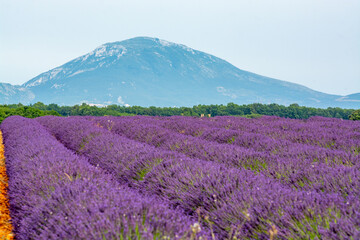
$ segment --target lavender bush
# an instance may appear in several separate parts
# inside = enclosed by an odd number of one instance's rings
[[[308,190],[315,190],[321,192],[339,192],[346,196],[350,193],[359,194],[360,190],[359,178],[360,170],[360,155],[353,155],[340,150],[325,150],[321,147],[296,143],[288,143],[287,145],[282,141],[275,142],[271,145],[280,150],[280,146],[291,146],[281,153],[268,151],[259,151],[230,144],[219,144],[218,142],[210,141],[191,136],[185,136],[179,133],[175,133],[159,126],[162,124],[158,119],[150,119],[144,116],[144,123],[141,116],[136,119],[107,117],[105,118],[93,118],[92,120],[101,126],[108,129],[112,132],[119,134],[138,141],[144,142],[165,150],[171,150],[182,153],[192,158],[201,159],[207,161],[211,161],[227,165],[231,167],[243,168],[262,173],[269,177],[275,178],[284,183],[297,189]],[[261,145],[261,143],[253,144],[253,139],[247,142],[248,145]],[[197,121],[191,118],[189,121]],[[263,142],[260,138],[257,142]],[[154,121],[158,122],[156,126]]]
[[[352,152],[347,164],[341,164],[341,158],[337,164],[330,164],[323,160],[315,162],[305,154],[294,158],[281,157],[263,151],[251,150],[255,156],[252,160],[246,152],[247,147],[232,146],[191,136],[185,136],[181,133],[177,134],[161,125],[165,119],[134,118],[83,118],[77,117],[67,118],[44,117],[36,119],[68,148],[88,159],[90,163],[110,173],[117,181],[150,196],[156,196],[161,198],[173,207],[178,207],[184,210],[186,214],[194,216],[200,215],[199,221],[213,231],[218,238],[265,239],[276,237],[282,239],[296,238],[309,239],[355,239],[359,237],[360,216],[359,211],[359,180],[358,155]],[[266,123],[278,120],[264,118],[260,120]],[[231,154],[246,155],[242,159]],[[286,143],[301,144],[288,139]],[[356,135],[349,134],[350,139],[356,139]],[[330,150],[349,151],[345,149],[332,149]],[[262,162],[256,160],[262,156]],[[316,147],[313,143],[307,145]],[[261,167],[255,167],[258,162]]]
[[[16,239],[169,239],[193,239],[210,237],[210,233],[203,230],[199,227],[195,228],[197,219],[189,217],[180,209],[174,210],[165,202],[154,196],[143,195],[134,189],[131,189],[115,180],[113,175],[108,174],[101,168],[91,165],[86,158],[76,155],[61,144],[52,136],[36,121],[16,116],[5,119],[0,127],[3,131],[9,180],[10,211],[13,223]]]

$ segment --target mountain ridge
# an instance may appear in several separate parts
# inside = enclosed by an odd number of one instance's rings
[[[7,92],[3,90],[4,94],[0,92],[0,102],[13,101],[18,98],[27,103],[33,103],[39,101],[46,103],[56,103],[62,105],[71,105],[85,103],[107,105],[112,104],[150,106],[191,106],[199,104],[225,104],[229,102],[240,104],[257,103],[276,103],[284,105],[295,103],[306,106],[317,107],[333,107],[358,108],[360,104],[360,92],[344,96],[323,93],[301,85],[263,76],[240,69],[220,58],[188,47],[184,45],[170,42],[156,38],[138,37],[130,39],[101,45],[90,52],[35,77],[20,86],[15,86]]]

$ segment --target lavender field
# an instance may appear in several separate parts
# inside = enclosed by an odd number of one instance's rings
[[[48,116],[32,119],[13,116],[5,119],[1,125],[4,139],[6,163],[9,182],[10,213],[16,239],[252,239],[360,239],[360,122],[318,117],[302,120],[287,119],[276,117],[263,117],[256,119],[233,117],[194,118],[190,117],[60,117]]]

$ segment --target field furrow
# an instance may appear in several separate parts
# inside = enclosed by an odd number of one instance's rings
[[[9,177],[10,210],[13,222],[16,239],[169,239],[186,239],[210,236],[209,232],[193,227],[197,220],[192,218],[179,209],[174,210],[165,202],[153,197],[142,195],[135,190],[122,185],[102,169],[90,164],[86,158],[76,155],[61,144],[52,136],[35,120],[26,119],[21,117],[8,117],[1,126],[4,136]]]
[[[356,237],[359,232],[359,222],[360,216],[357,210],[360,206],[358,197],[359,177],[355,167],[343,168],[326,168],[322,166],[313,167],[305,162],[292,171],[291,167],[298,166],[289,159],[282,163],[289,173],[290,179],[298,179],[297,183],[282,181],[267,176],[261,171],[255,171],[248,170],[244,167],[233,168],[226,163],[229,159],[220,156],[217,161],[207,158],[187,157],[171,148],[162,148],[161,144],[169,139],[175,143],[178,139],[178,135],[171,135],[162,136],[161,141],[157,140],[156,132],[152,126],[140,123],[130,126],[125,124],[121,125],[121,117],[117,123],[112,123],[110,119],[104,118],[110,125],[77,117],[67,118],[43,117],[38,119],[49,131],[67,147],[77,153],[88,158],[93,165],[98,166],[110,173],[121,183],[126,183],[131,187],[150,195],[160,197],[172,205],[181,207],[187,214],[195,216],[198,211],[201,215],[202,223],[215,231],[222,239],[236,235],[242,239],[258,239],[269,238],[270,231],[276,231],[280,239],[297,238],[320,238],[331,239]],[[204,150],[211,143],[205,141],[200,144],[198,152],[194,149],[194,153],[198,154]],[[227,152],[225,145],[214,143],[218,151]],[[119,135],[113,133],[118,128],[126,128],[126,134],[118,131]],[[156,139],[154,146],[150,146],[136,141],[152,143],[152,139]],[[273,167],[274,175],[278,170]],[[310,182],[304,178],[310,177]],[[194,140],[190,145],[196,144]],[[296,191],[295,186],[300,186]],[[305,189],[301,188],[306,185]]]
[[[354,156],[350,154],[338,154],[337,156],[333,150],[331,154],[313,150],[293,147],[295,152],[300,152],[297,157],[290,155],[279,156],[266,152],[261,152],[246,148],[225,144],[221,144],[174,132],[156,125],[150,124],[148,118],[142,123],[142,118],[138,118],[132,121],[131,118],[121,118],[104,117],[100,118],[93,118],[90,120],[112,132],[140,142],[147,143],[160,149],[182,153],[191,158],[209,161],[240,169],[247,169],[256,173],[260,172],[265,175],[293,188],[301,190],[314,190],[318,192],[335,193],[340,193],[344,196],[351,194],[359,196],[360,194],[359,184],[360,166],[359,156]],[[313,155],[308,156],[311,151]]]

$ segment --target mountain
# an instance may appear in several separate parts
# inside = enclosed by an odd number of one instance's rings
[[[238,104],[259,103],[276,103],[286,105],[297,103],[301,105],[319,107],[329,107],[360,108],[360,93],[347,96],[331,95],[312,90],[301,85],[262,76],[239,69],[224,60],[203,52],[195,50],[183,45],[173,43],[155,38],[139,37],[123,41],[105,44],[85,55],[79,57],[63,65],[41,74],[20,86],[7,86],[11,90],[0,94],[6,94],[8,101],[17,102],[21,101],[33,103],[39,101],[46,103],[55,103],[63,105],[72,105],[84,102],[92,104],[106,105],[111,104],[148,106],[191,106],[199,104],[225,104],[231,101]],[[0,100],[4,102],[5,97],[1,96]]]
[[[29,104],[35,97],[35,96],[30,90],[26,88],[21,86],[13,85],[6,83],[0,83],[0,103],[3,104],[18,103],[20,102],[24,104]]]

